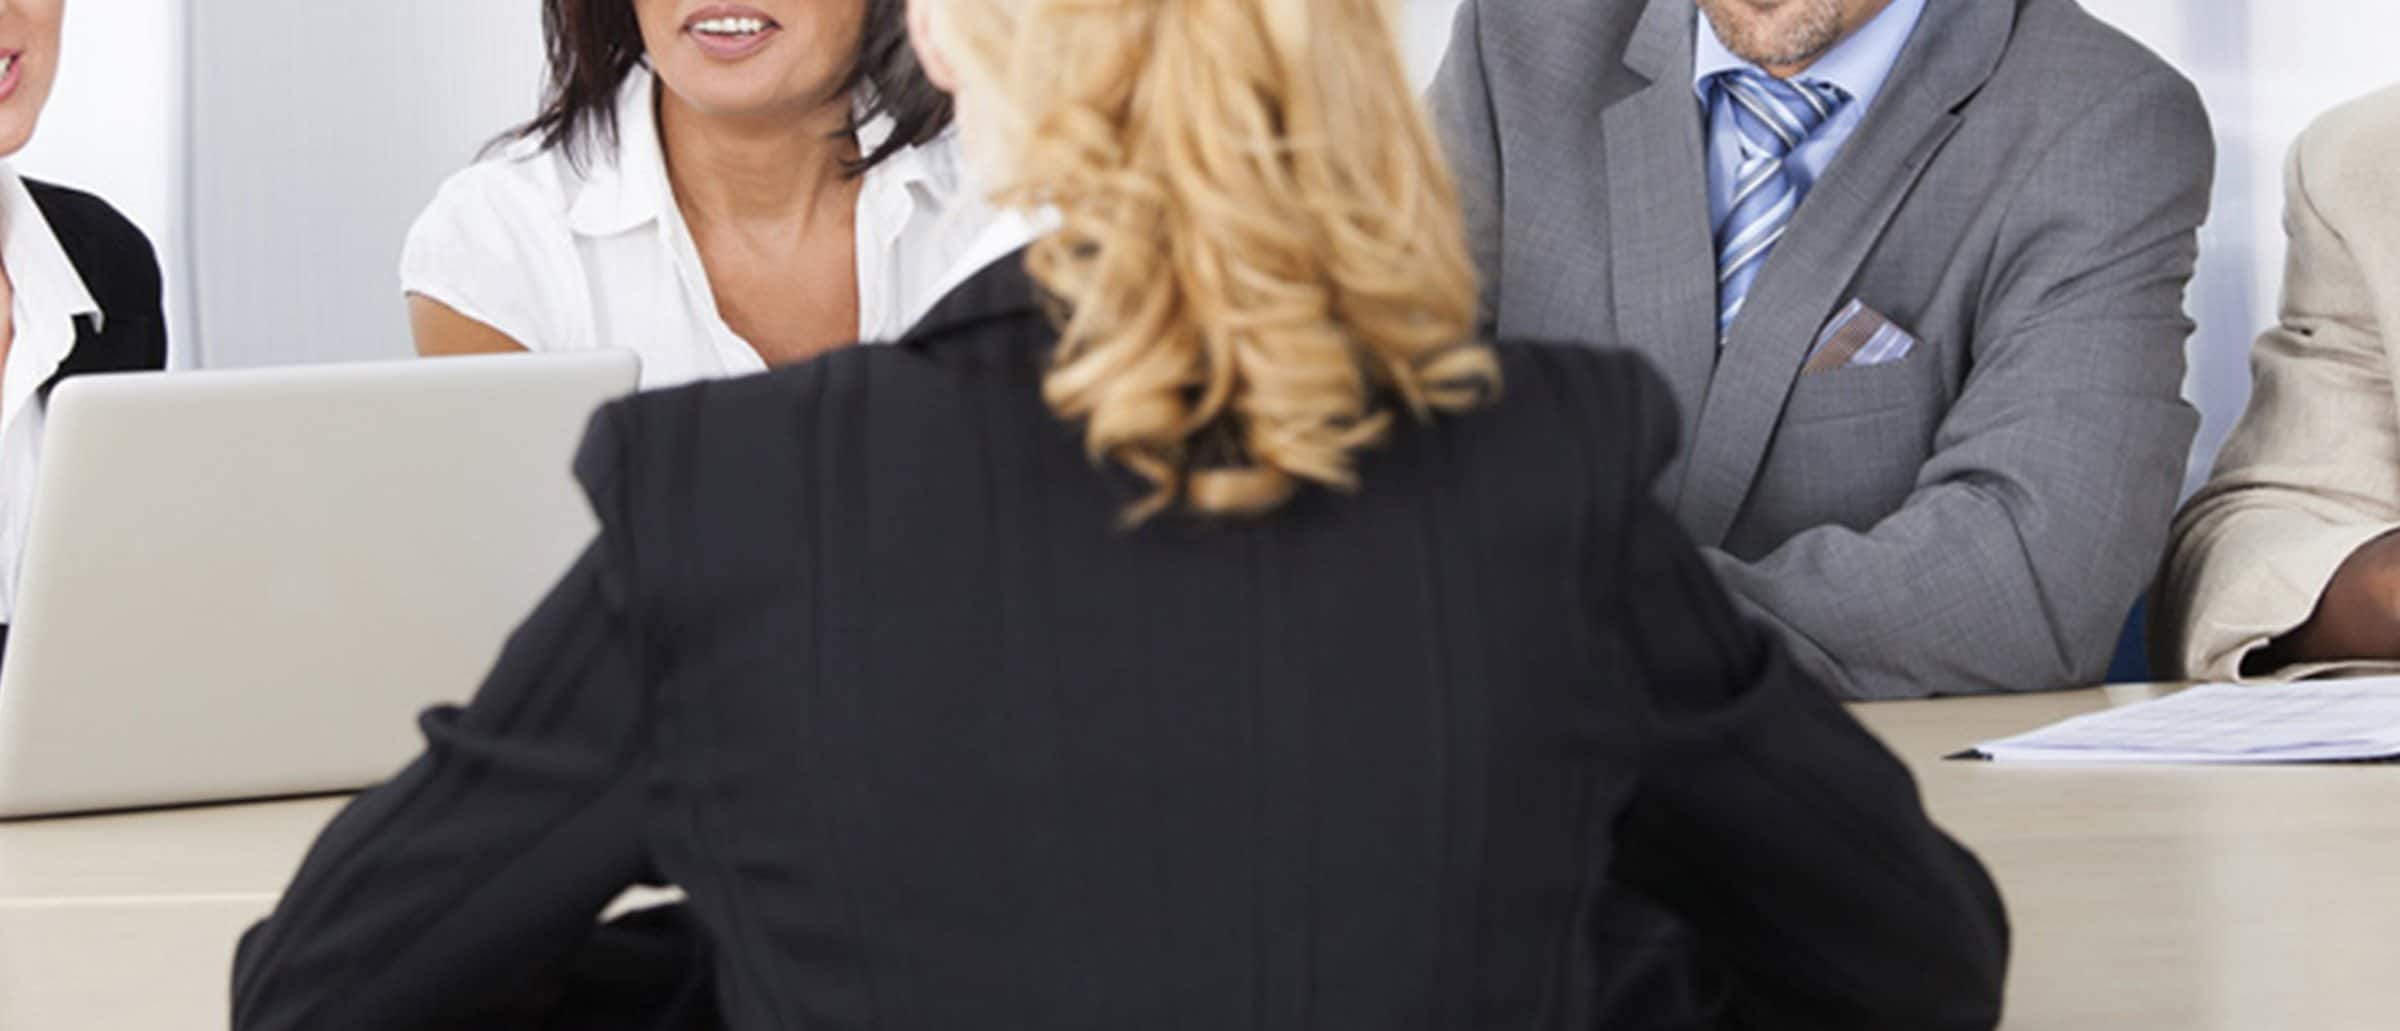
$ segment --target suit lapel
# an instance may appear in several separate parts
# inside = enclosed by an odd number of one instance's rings
[[[1723,349],[1694,436],[1676,512],[1693,537],[1705,545],[1721,544],[1732,528],[1764,459],[1783,408],[1813,342],[1929,162],[1960,125],[1959,108],[1992,76],[2013,28],[2016,0],[1930,0],[1925,16],[1878,101],[1794,216],[1789,232],[1761,271]]]
[[[1709,235],[1704,150],[1698,101],[1690,82],[1695,22],[1691,0],[1652,0],[1632,35],[1624,61],[1650,83],[1611,106],[1601,116],[1607,166],[1611,261],[1618,340],[1649,355],[1686,407],[1686,440],[1708,389],[1716,357],[1714,346],[1700,346],[1714,335],[1713,243]],[[1659,484],[1666,497],[1675,497],[1689,471],[1687,448],[1663,472]]]

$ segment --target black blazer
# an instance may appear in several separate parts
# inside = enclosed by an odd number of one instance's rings
[[[654,876],[684,887],[708,943],[725,1021],[747,1029],[1585,1028],[1594,987],[1617,960],[1582,932],[1594,898],[1613,877],[1681,911],[1736,970],[1739,1014],[1768,1027],[1981,1028],[1995,1023],[2007,945],[2000,903],[1978,864],[1928,823],[1904,767],[1733,612],[1709,570],[1645,490],[1673,445],[1663,389],[1637,361],[1578,346],[1502,345],[1509,400],[1492,411],[1406,432],[1366,458],[1355,497],[1313,490],[1265,520],[1211,524],[1173,518],[1126,533],[1111,525],[1136,485],[1093,466],[1038,396],[1039,362],[1056,338],[1015,259],[953,293],[903,344],[848,350],[793,369],[634,398],[598,415],[578,467],[604,524],[600,537],[513,640],[473,704],[426,714],[427,753],[332,823],[273,915],[243,942],[234,981],[238,1028],[416,1027],[468,1020],[574,950],[619,889]]]
[[[153,248],[141,231],[104,201],[90,194],[26,179],[29,192],[104,315],[97,328],[89,318],[79,320],[75,346],[46,387],[75,374],[163,369],[167,360],[167,337],[163,313],[161,275]]]
[[[78,318],[76,342],[55,373],[42,384],[42,395],[65,378],[80,374],[164,369],[167,356],[167,338],[162,305],[163,290],[160,270],[151,243],[137,227],[100,198],[81,191],[26,179],[28,191],[100,310],[102,319]],[[0,654],[4,652],[10,626],[0,622]]]

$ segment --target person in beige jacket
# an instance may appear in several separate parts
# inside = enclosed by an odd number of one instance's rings
[[[2286,225],[2290,243],[2280,324],[2260,337],[2253,355],[2254,391],[2250,406],[2221,454],[2211,480],[2177,517],[2154,626],[2153,657],[2163,673],[2208,680],[2291,678],[2364,663],[2400,662],[2400,455],[2400,349],[2390,335],[2400,331],[2400,193],[2393,172],[2400,167],[2400,87],[2356,100],[2323,116],[2297,141],[2288,163]]]

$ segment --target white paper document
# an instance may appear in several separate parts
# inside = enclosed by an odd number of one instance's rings
[[[1993,760],[2140,763],[2303,763],[2400,759],[2400,678],[2387,677],[2267,686],[2208,685],[2193,688],[2169,697],[2069,719],[2029,733],[1979,745],[1974,754]]]

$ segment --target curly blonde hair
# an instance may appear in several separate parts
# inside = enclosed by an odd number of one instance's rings
[[[1466,411],[1495,399],[1501,383],[1496,358],[1475,340],[1477,289],[1455,186],[1406,76],[1384,0],[940,0],[942,32],[967,72],[989,86],[1014,119],[1000,204],[1055,210],[1060,228],[1031,247],[1028,271],[1055,302],[1062,335],[1043,386],[1053,411],[1082,425],[1090,455],[1138,473],[1154,490],[1125,514],[1134,524],[1178,506],[1202,515],[1253,515],[1277,509],[1304,483],[1354,490],[1357,453],[1389,435],[1398,409],[1420,419]]]

